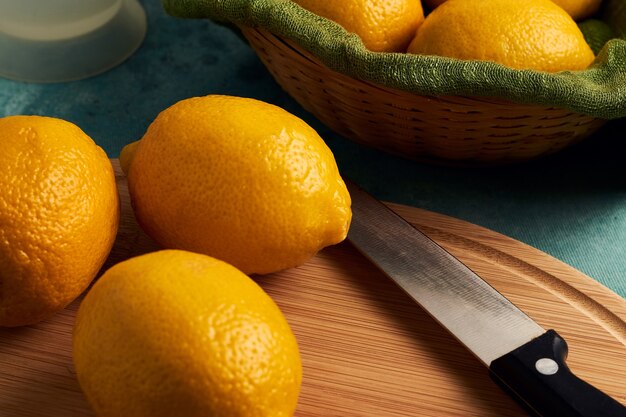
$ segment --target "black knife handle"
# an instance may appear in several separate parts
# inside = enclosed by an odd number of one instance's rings
[[[542,417],[626,417],[626,407],[596,388],[574,375],[567,366],[565,361],[568,351],[566,342],[554,330],[551,330],[513,351],[493,361],[490,366],[492,376],[516,397],[532,414]]]

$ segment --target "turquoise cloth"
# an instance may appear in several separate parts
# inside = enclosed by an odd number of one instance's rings
[[[551,73],[512,69],[492,62],[459,60],[449,58],[399,53],[375,53],[366,49],[358,36],[349,33],[333,22],[311,13],[289,0],[163,0],[164,8],[172,15],[189,18],[208,18],[244,26],[261,27],[293,41],[314,55],[329,68],[356,78],[397,89],[429,96],[480,96],[495,97],[523,103],[530,103],[564,108],[583,114],[608,119],[626,117],[626,39],[611,39],[600,52],[591,68],[584,71]],[[626,20],[626,9],[624,0],[605,0],[612,18],[608,22],[619,35]]]
[[[79,125],[101,145],[111,157],[117,157],[122,146],[140,137],[158,112],[181,99],[215,93],[251,97],[273,103],[301,117],[317,130],[333,151],[343,174],[353,179],[380,199],[406,204],[449,215],[481,225],[531,245],[575,267],[626,298],[626,162],[625,120],[612,121],[599,133],[579,145],[551,157],[522,165],[484,169],[454,169],[424,165],[388,155],[356,144],[330,131],[280,89],[252,50],[230,30],[206,20],[177,19],[167,15],[158,0],[144,0],[149,22],[147,39],[137,53],[121,65],[99,76],[82,81],[60,84],[29,84],[0,79],[0,116],[19,114],[39,114],[65,118]]]

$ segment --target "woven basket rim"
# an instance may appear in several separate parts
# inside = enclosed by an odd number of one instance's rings
[[[367,86],[370,88],[384,91],[391,94],[395,94],[399,97],[405,97],[407,93],[417,95],[418,94],[395,88],[379,84],[368,80],[364,80],[353,78],[329,68],[316,56],[293,41],[271,32],[261,27],[251,27],[239,26],[240,31],[252,30],[257,31],[267,37],[273,37],[284,44],[296,54],[301,56],[318,66],[326,69],[336,76],[342,76]],[[473,106],[478,103],[506,106],[513,106],[519,109],[524,108],[534,112],[538,109],[564,109],[560,106],[545,106],[533,103],[523,103],[517,102],[500,97],[480,96],[444,95],[436,96],[430,96],[420,95],[420,96],[439,101],[444,100],[449,103],[455,103],[461,105]]]
[[[388,87],[430,96],[478,96],[499,97],[513,102],[563,107],[582,114],[608,119],[626,117],[626,40],[614,39],[608,42],[599,55],[594,66],[584,71],[550,73],[528,70],[516,70],[492,62],[480,61],[465,61],[441,57],[396,53],[378,53],[366,50],[358,35],[348,33],[338,24],[309,12],[292,1],[282,0],[162,0],[167,12],[175,16],[191,18],[207,18],[215,21],[250,27],[261,27],[275,34],[293,41],[319,58],[329,68],[352,77]],[[611,2],[624,0],[604,0]]]
[[[315,58],[295,44],[261,28],[244,27],[243,32],[261,60],[282,88],[326,126],[340,135],[367,146],[406,158],[433,164],[453,166],[491,166],[518,163],[556,152],[585,138],[604,124],[604,120],[582,115],[559,107],[545,108],[540,106],[488,100],[483,97],[428,97],[375,85],[351,78],[326,67]]]

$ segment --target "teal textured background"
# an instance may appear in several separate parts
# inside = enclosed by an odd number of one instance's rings
[[[459,169],[429,166],[384,154],[353,143],[329,131],[279,88],[251,49],[229,29],[208,21],[178,19],[165,14],[159,0],[144,0],[148,19],[148,34],[142,47],[125,63],[101,75],[82,81],[58,84],[30,84],[0,79],[0,116],[19,114],[36,114],[60,117],[76,123],[113,157],[117,157],[122,146],[141,137],[158,112],[181,99],[209,94],[227,94],[257,98],[280,106],[304,119],[316,129],[332,149],[342,172],[381,199],[410,205],[453,216],[492,229],[542,250],[582,271],[626,298],[626,124],[623,119],[613,121],[592,138],[555,156],[517,166],[477,169]]]

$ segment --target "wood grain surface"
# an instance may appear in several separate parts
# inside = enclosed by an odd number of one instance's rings
[[[296,415],[302,417],[472,416],[526,416],[525,412],[490,379],[485,368],[453,338],[348,243],[344,242],[324,250],[303,266],[272,275],[254,278],[275,300],[286,316],[299,342],[304,368],[303,386]],[[568,341],[570,349],[568,363],[574,372],[626,405],[626,301],[588,277],[540,251],[489,230],[456,219],[406,206],[390,205],[399,213],[477,272],[546,328],[554,328]],[[71,358],[71,331],[79,299],[51,319],[35,326],[0,330],[0,417],[93,417],[76,381]],[[136,225],[129,202],[125,179],[115,161],[122,204],[122,221],[117,241],[104,269],[126,258],[159,248]]]

